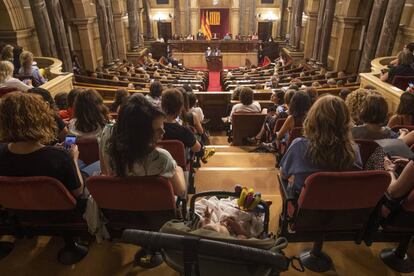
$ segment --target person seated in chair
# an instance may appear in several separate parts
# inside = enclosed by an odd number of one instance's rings
[[[280,163],[281,178],[287,181],[290,189],[299,194],[304,184],[306,178],[314,172],[323,171],[345,171],[363,167],[362,164],[359,149],[352,141],[350,131],[351,121],[350,114],[345,103],[341,98],[331,95],[327,95],[318,99],[309,111],[304,122],[304,138],[299,138],[295,139],[286,152]]]
[[[25,92],[31,88],[32,88],[31,81],[27,82],[31,85],[26,84],[18,79],[13,77],[14,67],[13,63],[12,63],[8,61],[0,61],[0,88],[6,87],[10,88],[14,88],[18,91],[20,91]]]
[[[404,50],[399,53],[397,57],[398,59],[398,64],[396,67],[392,67],[388,72],[383,72],[382,70],[381,74],[380,79],[389,83],[393,83],[395,76],[410,76],[414,78],[414,71],[413,64],[414,60],[413,53],[408,50]]]
[[[388,111],[388,107],[387,103],[385,99],[382,95],[377,92],[372,91],[365,99],[365,100],[362,104],[362,109],[359,115],[360,122],[362,122],[362,125],[354,126],[352,129],[352,135],[354,139],[364,139],[373,140],[391,138],[396,138],[399,136],[388,127],[383,127],[386,123]]]
[[[102,130],[105,125],[109,120],[108,108],[104,105],[102,96],[96,91],[91,89],[84,91],[80,92],[76,97],[74,104],[74,117],[70,121],[68,125],[69,133],[70,133],[79,137],[88,138],[95,138]]]
[[[157,142],[161,140],[164,134],[164,122],[165,116],[163,112],[154,106],[141,94],[135,94],[129,98],[120,108],[118,115],[118,121],[114,124],[107,124],[103,130],[98,140],[101,158],[101,169],[103,174],[108,175],[114,175],[122,177],[133,176],[161,176],[169,179],[172,185],[174,192],[177,196],[184,196],[186,193],[186,186],[182,168],[178,166],[169,152],[163,149],[156,147]]]
[[[54,112],[40,96],[30,93],[13,92],[4,96],[0,102],[0,140],[6,144],[0,145],[0,176],[7,176],[23,177],[32,176],[48,176],[59,180],[72,195],[77,198],[83,194],[83,180],[77,163],[79,154],[77,146],[73,145],[67,150],[53,146],[47,146],[51,141],[55,140],[57,127]]]
[[[35,86],[39,86],[45,83],[46,79],[40,74],[39,68],[35,65],[34,64],[33,59],[33,55],[32,53],[28,51],[24,51],[20,56],[20,60],[21,66],[18,72],[20,75],[25,76],[32,77],[33,79],[33,85]]]
[[[395,115],[394,115],[390,118],[387,126],[391,128],[392,128],[398,125],[414,125],[414,94],[411,92],[404,92],[400,97],[400,102]]]

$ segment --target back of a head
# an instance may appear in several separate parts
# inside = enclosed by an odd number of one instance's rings
[[[359,117],[362,122],[365,123],[377,124],[382,126],[386,123],[388,111],[388,106],[386,101],[384,97],[378,93],[370,93],[365,99],[364,103],[362,105],[362,109]]]
[[[64,92],[59,92],[54,96],[54,100],[59,110],[62,110],[67,109],[67,103],[68,93]]]
[[[160,117],[164,117],[163,112],[154,106],[141,94],[137,93],[127,99],[127,100],[121,107],[118,114],[118,118],[113,130],[109,145],[109,154],[113,162],[115,171],[118,176],[125,176],[127,168],[137,161],[141,161],[154,149],[155,145],[153,123],[154,120]]]
[[[289,109],[289,113],[295,118],[300,119],[304,119],[305,116],[309,109],[311,105],[311,100],[309,96],[306,92],[301,91],[297,91],[293,96],[290,102]]]
[[[290,105],[293,95],[298,91],[292,89],[288,89],[285,94],[284,99],[285,104]]]
[[[178,116],[180,113],[183,107],[184,103],[184,99],[183,95],[178,89],[172,88],[164,91],[163,96],[161,102],[162,109],[166,114],[167,115],[174,116]]]
[[[359,116],[362,109],[362,106],[365,101],[365,99],[368,95],[369,94],[369,90],[361,88],[358,89],[353,91],[346,97],[346,101],[345,102],[348,108],[351,115],[351,117],[354,122],[354,123],[359,124]]]
[[[400,97],[400,102],[398,107],[396,113],[400,115],[413,115],[414,117],[414,94],[409,92],[404,92]]]
[[[14,47],[12,45],[8,44],[6,45],[5,45],[1,51],[0,55],[1,55],[0,59],[4,61],[8,60],[12,60],[13,58],[13,51]]]
[[[191,108],[195,107],[195,106],[197,102],[197,98],[195,94],[191,92],[186,92],[186,93],[188,96],[189,104],[189,108]]]
[[[161,83],[160,81],[153,81],[150,86],[150,93],[151,97],[156,98],[157,98],[161,97],[162,93],[162,92],[164,88]]]
[[[51,108],[55,108],[55,104],[54,100],[49,91],[43,88],[37,87],[36,87],[28,90],[29,93],[31,93],[39,95],[43,98],[44,101],[48,103]]]
[[[410,52],[414,52],[414,42],[411,42],[407,44],[405,48],[409,50]]]
[[[0,83],[5,81],[9,78],[13,76],[14,67],[13,63],[12,63],[9,61],[3,60],[5,61],[0,61]]]
[[[341,89],[341,91],[339,93],[339,97],[340,97],[345,101],[347,97],[351,92],[351,90],[347,88],[343,88],[345,89]]]
[[[241,87],[240,90],[240,97],[239,95],[240,100],[243,105],[251,105],[253,102],[254,98],[254,94],[253,90],[249,87]]]
[[[85,90],[78,88],[74,88],[68,93],[67,98],[67,104],[68,108],[72,108],[74,104],[76,98],[78,94],[79,94]]]
[[[397,57],[398,59],[398,64],[401,65],[409,65],[413,64],[414,60],[413,59],[413,52],[406,50],[402,50],[404,51],[399,52]]]
[[[311,159],[313,163],[319,166],[323,169],[333,170],[338,169],[342,170],[351,168],[355,159],[355,155],[353,150],[350,129],[350,114],[344,101],[339,97],[331,95],[324,95],[318,99],[310,109],[304,122],[304,136],[308,139],[309,143],[307,152],[307,156]]]
[[[22,67],[25,74],[30,74],[31,72],[32,65],[33,61],[33,55],[31,52],[27,51],[23,51],[20,55],[20,61],[21,69]]]
[[[76,118],[76,128],[81,131],[86,133],[95,131],[106,124],[108,117],[108,113],[106,108],[103,104],[103,99],[99,93],[92,89],[90,89],[79,93],[76,97],[74,104],[74,118]]]
[[[54,112],[49,107],[47,103],[38,95],[30,93],[12,92],[2,97],[0,104],[0,140],[4,142],[13,142],[36,141],[45,144],[55,140],[56,136],[56,122],[54,118]]]

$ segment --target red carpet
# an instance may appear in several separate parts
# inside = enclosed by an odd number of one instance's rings
[[[220,82],[220,72],[215,71],[210,71],[209,74],[209,85],[207,91],[222,91],[222,88]]]

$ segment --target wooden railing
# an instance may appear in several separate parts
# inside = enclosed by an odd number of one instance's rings
[[[371,68],[372,72],[368,73],[360,73],[360,78],[361,88],[365,87],[365,86],[369,85],[373,87],[378,91],[386,98],[389,108],[389,113],[395,113],[399,104],[400,100],[400,96],[404,91],[386,82],[381,81],[379,77],[380,73],[381,73],[381,69],[385,69],[391,60],[395,59],[395,57],[381,57],[375,59],[371,61]]]

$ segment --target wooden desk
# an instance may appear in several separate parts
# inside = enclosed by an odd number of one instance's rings
[[[204,54],[207,48],[210,47],[213,49],[217,46],[221,50],[223,65],[225,67],[240,67],[245,65],[245,60],[249,59],[251,63],[257,65],[258,57],[257,59],[257,54],[261,41],[257,41],[219,40],[183,40],[175,41],[173,40],[168,42],[174,58],[181,60],[186,67],[207,67],[207,63]]]
[[[174,54],[176,52],[194,53],[205,52],[208,46],[213,49],[218,46],[222,53],[239,52],[237,53],[257,52],[259,48],[260,40],[250,41],[228,40],[170,40],[168,43]]]

